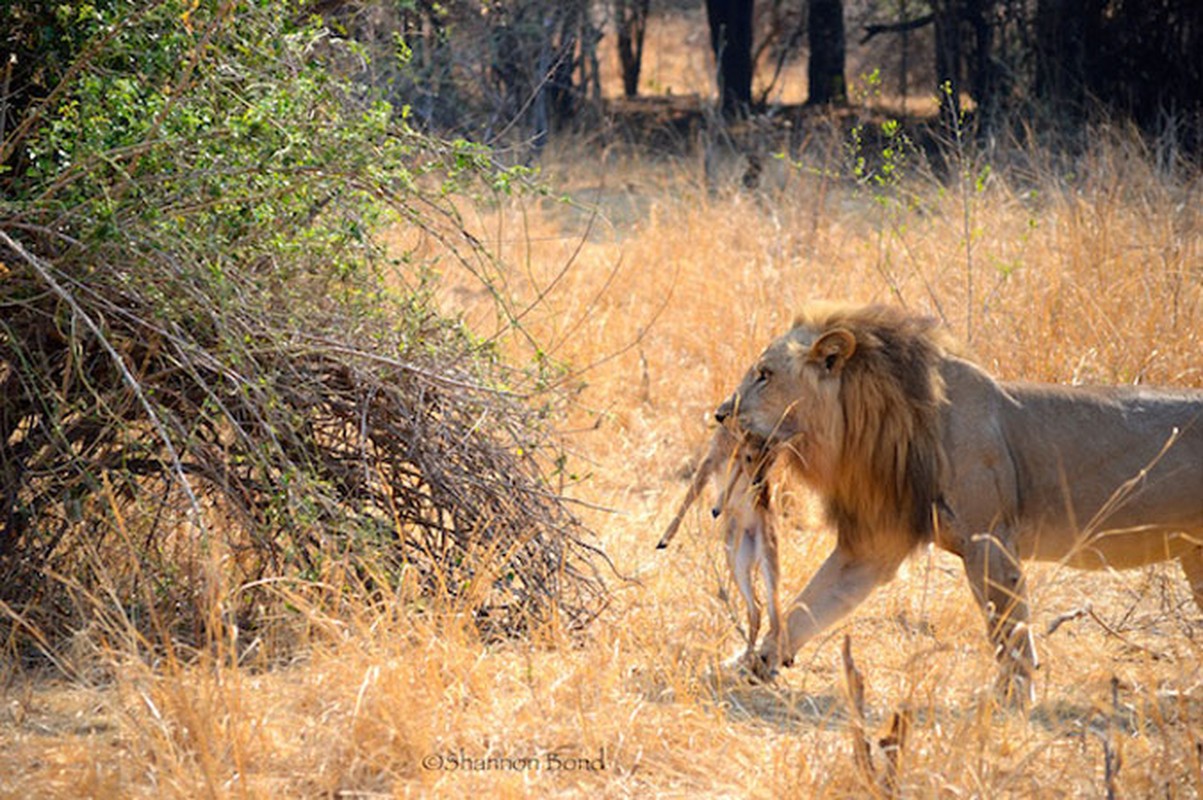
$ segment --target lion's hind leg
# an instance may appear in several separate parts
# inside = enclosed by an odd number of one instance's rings
[[[1035,697],[1031,673],[1039,666],[1030,626],[1024,576],[1016,551],[1005,536],[990,534],[979,534],[969,537],[963,558],[967,576],[976,600],[985,613],[989,637],[1001,670],[998,686],[999,694],[1007,701],[1021,704],[1034,702]]]

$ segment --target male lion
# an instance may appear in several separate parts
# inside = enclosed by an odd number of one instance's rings
[[[873,589],[891,579],[906,555],[928,540],[961,557],[976,600],[983,609],[1001,669],[999,689],[1020,702],[1032,700],[1031,672],[1037,662],[1030,632],[1021,559],[1057,560],[1080,568],[1129,568],[1176,557],[1190,582],[1197,605],[1203,603],[1203,391],[1128,387],[1073,387],[996,381],[979,367],[953,354],[934,322],[887,307],[823,307],[799,315],[792,330],[770,344],[715,416],[766,442],[821,495],[837,535],[837,546],[790,607],[783,646],[767,640],[759,653],[769,667],[789,661],[800,646],[856,607]]]
[[[759,568],[763,579],[769,623],[768,642],[779,648],[783,630],[778,597],[779,562],[777,540],[770,504],[770,488],[765,477],[772,461],[763,447],[720,424],[713,436],[706,455],[696,471],[686,495],[656,548],[664,549],[675,535],[688,509],[700,494],[707,481],[713,478],[718,491],[712,511],[723,529],[727,563],[745,603],[748,617],[747,645],[741,660],[763,678],[764,662],[755,654],[760,622],[760,611],[753,583],[755,571]]]

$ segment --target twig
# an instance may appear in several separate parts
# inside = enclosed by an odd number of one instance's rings
[[[125,383],[134,394],[162,442],[170,458],[173,470],[188,500],[193,513],[193,521],[202,531],[206,531],[198,497],[194,493],[179,455],[165,426],[148,401],[139,382],[133,375],[126,364],[96,323],[79,305],[72,294],[64,289],[53,276],[51,266],[27,251],[17,242],[0,229],[0,241],[13,251],[16,255],[29,264],[52,291],[71,308],[72,312],[96,338],[118,369]]]
[[[1102,745],[1104,760],[1104,777],[1107,799],[1114,800],[1118,796],[1117,787],[1118,774],[1123,764],[1122,750],[1116,746],[1113,735],[1114,731],[1114,717],[1119,714],[1119,679],[1113,675],[1111,679],[1112,712],[1108,717],[1105,731],[1093,731],[1100,740]]]
[[[898,779],[901,757],[906,744],[912,721],[911,711],[905,710],[893,713],[890,731],[888,735],[879,740],[879,746],[886,755],[886,767],[882,775],[883,785],[887,793],[891,798],[897,796],[899,789]]]
[[[1085,606],[1057,616],[1049,625],[1046,631],[1046,636],[1051,635],[1064,624],[1070,621],[1079,619],[1091,613],[1089,603]]]
[[[911,20],[895,23],[868,23],[863,26],[865,32],[859,43],[863,45],[879,34],[888,33],[900,33],[912,31],[933,23],[935,19],[935,14],[930,14]]]
[[[71,86],[76,75],[92,62],[108,43],[130,26],[161,4],[164,0],[155,0],[121,19],[108,27],[103,36],[98,36],[81,56],[76,58],[50,94],[34,108],[26,113],[23,120],[6,139],[0,140],[0,164],[4,164],[28,132],[41,122],[46,110],[55,108],[59,96]]]
[[[873,740],[866,732],[865,683],[863,675],[853,661],[850,635],[845,635],[842,650],[842,663],[849,703],[850,729],[852,740],[854,762],[865,783],[875,795],[881,794],[888,798],[897,798],[900,792],[899,778],[902,754],[905,748],[912,722],[912,714],[907,708],[893,713],[889,733],[876,741],[877,748],[884,754],[885,765],[879,773],[873,761]]]
[[[1050,635],[1066,623],[1085,617],[1089,617],[1108,635],[1119,640],[1129,647],[1148,654],[1155,660],[1164,660],[1165,654],[1136,643],[1116,630],[1098,615],[1093,609],[1092,604],[1088,603],[1082,607],[1057,616],[1048,626],[1046,635]]]
[[[526,396],[505,390],[485,386],[454,378],[424,369],[416,365],[366,350],[353,348],[324,337],[298,332],[298,336],[321,344],[324,352],[333,352],[373,361],[405,371],[444,385],[469,391],[517,399],[527,399]]]
[[[854,761],[855,765],[868,785],[873,786],[877,784],[876,773],[872,762],[871,745],[865,729],[864,679],[853,660],[850,636],[846,634],[842,645],[842,661],[849,703],[850,723]]]

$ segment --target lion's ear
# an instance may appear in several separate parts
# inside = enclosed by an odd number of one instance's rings
[[[855,337],[851,332],[843,328],[837,328],[822,335],[811,347],[810,358],[821,365],[828,372],[833,374],[839,372],[856,350],[857,344]]]

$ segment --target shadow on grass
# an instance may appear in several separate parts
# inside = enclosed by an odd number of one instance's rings
[[[1093,700],[1079,696],[1072,698],[1050,697],[1026,710],[1006,706],[988,692],[972,692],[950,704],[935,705],[876,702],[864,710],[870,727],[886,723],[893,712],[905,710],[920,730],[941,724],[958,725],[969,721],[995,718],[1000,727],[1023,718],[1030,728],[1042,730],[1057,737],[1154,735],[1165,726],[1189,728],[1203,723],[1203,698],[1187,692],[1149,693],[1122,686]],[[779,679],[769,683],[756,682],[742,672],[725,665],[719,669],[705,669],[686,684],[647,674],[638,680],[637,691],[653,703],[699,702],[717,704],[730,722],[768,726],[780,732],[843,731],[853,719],[837,676],[831,673],[822,676],[814,690],[796,686]],[[989,703],[993,707],[986,712],[982,704]]]

